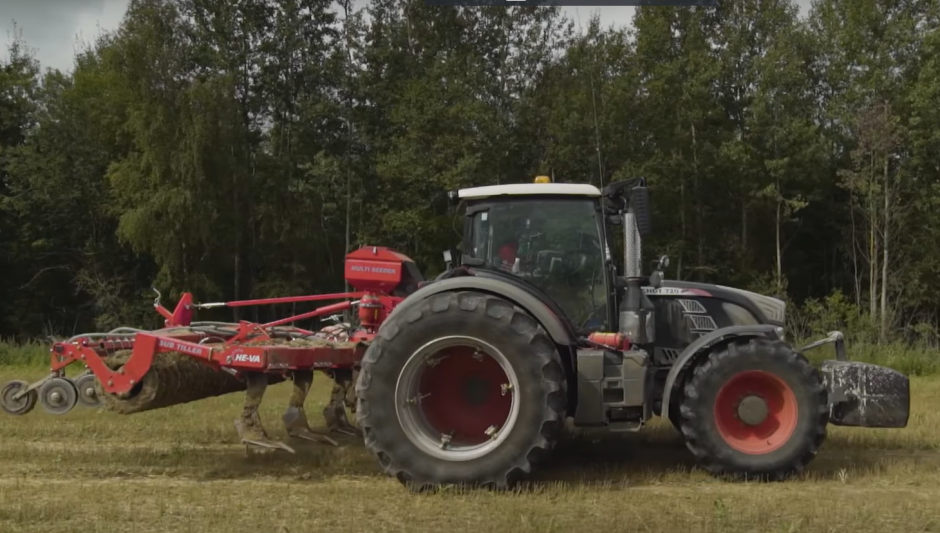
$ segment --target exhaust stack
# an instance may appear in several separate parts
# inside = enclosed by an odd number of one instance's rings
[[[636,220],[636,215],[632,206],[629,206],[627,212],[623,217],[624,222],[623,226],[624,232],[624,277],[628,279],[633,278],[638,278],[642,276],[642,243]]]
[[[652,304],[642,290],[642,286],[645,281],[642,272],[642,236],[650,233],[650,219],[648,207],[648,192],[645,186],[645,181],[641,178],[638,184],[631,188],[622,210],[624,237],[624,268],[623,277],[626,284],[626,288],[619,312],[619,332],[628,338],[633,344],[649,344],[655,342],[655,321]]]

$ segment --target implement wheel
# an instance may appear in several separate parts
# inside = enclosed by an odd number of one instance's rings
[[[78,400],[84,407],[95,408],[102,406],[102,402],[97,393],[96,383],[97,379],[94,374],[84,374],[75,379],[74,383],[78,394]]]
[[[753,338],[733,342],[711,354],[705,362],[696,368],[685,389],[680,411],[680,425],[688,447],[704,467],[715,476],[774,480],[782,480],[800,472],[814,457],[825,439],[828,420],[828,402],[826,389],[819,374],[804,357],[781,341]]]
[[[13,396],[30,385],[26,382],[17,380],[6,383],[0,392],[0,409],[9,414],[18,416],[28,414],[35,406],[38,399],[38,394],[35,389],[18,399],[14,400]]]
[[[415,491],[447,484],[508,488],[531,470],[533,465],[552,449],[563,426],[567,395],[565,375],[555,346],[534,319],[505,300],[478,292],[436,294],[406,310],[386,322],[366,353],[357,385],[358,421],[364,433],[366,447],[376,456],[384,471]]]
[[[71,380],[65,378],[57,377],[44,383],[39,389],[39,395],[40,403],[47,412],[57,415],[63,415],[68,413],[75,407],[78,402],[79,394],[75,386]]]

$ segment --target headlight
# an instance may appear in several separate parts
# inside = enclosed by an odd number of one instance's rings
[[[778,327],[775,327],[775,332],[778,337],[781,341],[785,341],[786,339],[785,332],[785,328],[780,326],[776,326]]]

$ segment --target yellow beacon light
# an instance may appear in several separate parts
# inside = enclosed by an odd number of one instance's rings
[[[544,176],[537,176],[534,181],[534,183],[551,183],[551,179],[547,176],[542,175]]]

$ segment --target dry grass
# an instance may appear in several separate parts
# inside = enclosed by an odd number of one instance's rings
[[[538,473],[535,482],[512,494],[449,491],[412,496],[396,482],[379,475],[374,461],[353,438],[344,440],[341,448],[299,444],[297,455],[248,456],[237,442],[232,422],[240,410],[241,393],[162,410],[125,416],[78,408],[64,417],[55,417],[38,408],[23,418],[0,414],[0,532],[169,532],[430,531],[611,531],[896,532],[940,531],[940,378],[914,378],[911,426],[900,431],[833,428],[822,452],[802,479],[772,484],[720,482],[692,468],[688,454],[673,429],[658,424],[639,435],[565,442],[554,462]],[[271,387],[262,414],[271,435],[283,437],[278,418],[287,400],[288,384]],[[320,424],[319,412],[329,393],[320,375],[307,406],[314,425]],[[0,380],[41,377],[35,369],[0,368]]]

